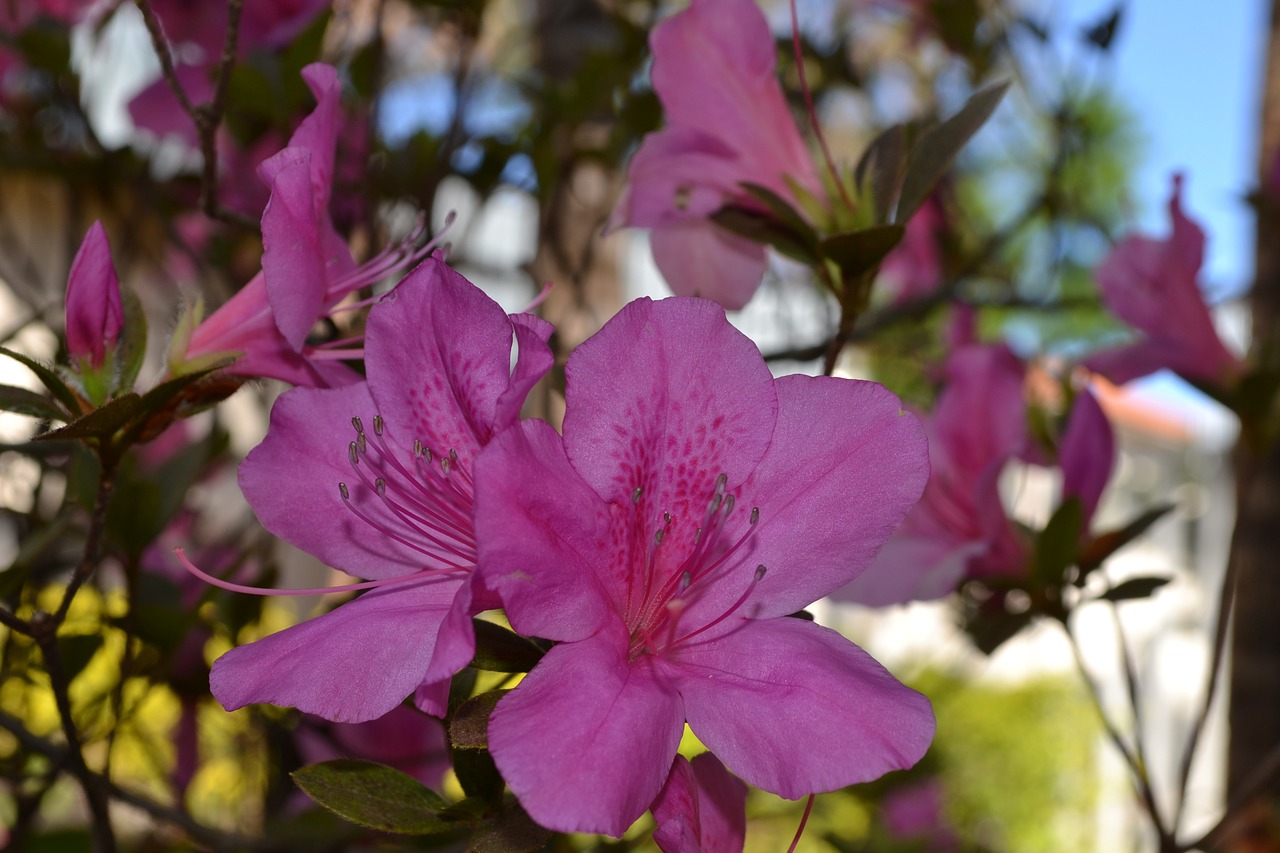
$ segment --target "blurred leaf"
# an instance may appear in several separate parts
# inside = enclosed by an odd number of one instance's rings
[[[888,221],[902,188],[906,163],[907,129],[902,125],[893,125],[877,136],[863,154],[857,165],[854,176],[861,197],[871,197],[876,223],[884,223]]]
[[[504,690],[494,690],[469,699],[460,706],[454,714],[449,725],[450,743],[457,749],[486,749],[488,745],[487,732],[489,717],[496,705],[508,691]]]
[[[498,624],[483,619],[473,619],[476,639],[476,654],[470,666],[486,671],[512,673],[530,671],[541,659],[544,652],[533,643]]]
[[[143,410],[142,397],[135,393],[129,393],[111,400],[102,406],[58,429],[37,437],[41,440],[91,439],[107,441]]]
[[[64,421],[68,419],[67,413],[49,398],[25,388],[0,384],[0,410],[43,419]]]
[[[861,230],[833,235],[821,241],[820,248],[823,256],[832,261],[838,266],[844,279],[848,280],[874,269],[900,242],[905,231],[903,226],[894,224],[877,226]]]
[[[816,260],[812,252],[811,243],[806,234],[794,230],[781,221],[765,213],[740,207],[729,206],[720,209],[711,215],[711,220],[724,229],[754,242],[772,247],[784,255],[804,264],[813,264]]]
[[[75,394],[57,375],[54,371],[28,356],[0,346],[0,355],[4,355],[19,362],[35,373],[43,385],[52,393],[68,412],[80,412],[80,404]]]
[[[1081,581],[1090,572],[1096,569],[1111,555],[1141,535],[1155,523],[1175,508],[1174,504],[1162,504],[1148,510],[1132,520],[1122,527],[1104,532],[1094,537],[1085,547],[1080,557]]]
[[[1067,568],[1074,564],[1078,555],[1080,534],[1083,522],[1083,510],[1079,499],[1073,496],[1063,502],[1057,509],[1037,538],[1035,544],[1033,562],[1033,577],[1041,583],[1054,587],[1061,586]]]
[[[401,834],[420,835],[451,831],[457,825],[438,819],[438,812],[448,807],[448,802],[412,777],[393,768],[372,762],[348,759],[338,759],[304,767],[290,774],[297,785],[316,802],[343,818],[364,827]]]
[[[1100,19],[1094,24],[1084,29],[1081,34],[1085,40],[1105,52],[1109,50],[1114,39],[1123,16],[1124,8],[1123,4],[1119,3],[1112,8],[1111,12]]]
[[[1124,581],[1100,595],[1098,599],[1115,602],[1147,598],[1151,596],[1155,591],[1169,583],[1173,578],[1152,576],[1135,578]]]
[[[962,624],[976,647],[985,654],[991,655],[1002,645],[1032,623],[1034,615],[1030,610],[1015,613],[1008,610],[1005,605],[1006,593],[998,592],[983,601],[966,600]]]
[[[103,637],[100,633],[90,635],[63,635],[56,638],[65,678],[69,682],[79,674],[103,645]]]
[[[744,182],[739,185],[757,201],[761,204],[789,229],[813,245],[817,244],[817,236],[808,220],[785,199],[767,187],[749,182]]]
[[[992,115],[1009,87],[1009,82],[1002,82],[977,91],[957,113],[945,121],[925,131],[909,153],[901,196],[893,221],[904,224],[923,203],[936,184],[951,166],[960,151]]]
[[[543,849],[551,839],[552,833],[534,822],[517,803],[512,803],[499,814],[481,823],[473,836],[468,852],[481,853],[530,853]]]

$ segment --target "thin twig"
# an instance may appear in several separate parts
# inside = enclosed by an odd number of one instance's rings
[[[211,102],[198,108],[195,120],[200,139],[203,162],[200,205],[205,214],[213,218],[221,218],[217,197],[217,162],[216,139],[218,129],[225,113],[231,73],[237,58],[237,45],[244,0],[228,0],[227,27],[223,49],[215,75],[215,88]]]
[[[178,78],[173,56],[159,20],[151,6],[150,0],[136,0],[136,4],[142,16],[161,66],[162,74],[182,109],[198,127],[200,122],[197,109],[191,101]]]
[[[58,608],[54,613],[51,619],[54,632],[65,621],[73,599],[80,588],[92,574],[100,558],[100,548],[105,524],[107,507],[114,491],[114,463],[104,459],[102,463],[102,472],[83,552],[81,560],[73,572]]]
[[[1136,671],[1117,606],[1113,602],[1110,609],[1112,616],[1125,677],[1125,682],[1134,720],[1134,753],[1139,766],[1145,769],[1149,766],[1142,734],[1142,721],[1143,717],[1142,702]],[[1170,839],[1170,833],[1176,832],[1176,823],[1167,829],[1153,794],[1148,805],[1151,810],[1151,816],[1163,843]]]

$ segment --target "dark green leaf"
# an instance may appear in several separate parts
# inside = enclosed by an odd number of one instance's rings
[[[822,255],[833,262],[840,268],[843,279],[848,280],[874,269],[901,240],[905,229],[900,225],[881,225],[862,230],[832,235],[821,242]]]
[[[1074,564],[1078,555],[1080,534],[1083,522],[1083,509],[1078,498],[1070,497],[1060,505],[1036,540],[1034,552],[1033,575],[1038,582],[1054,587],[1061,586],[1067,568]]]
[[[101,407],[92,411],[61,428],[39,436],[40,440],[92,439],[107,440],[142,411],[142,397],[135,393],[130,393],[109,401]]]
[[[811,244],[816,244],[817,236],[809,222],[785,199],[767,187],[749,182],[744,182],[739,185],[750,195],[759,202],[781,222],[798,235],[803,235]]]
[[[1170,577],[1153,577],[1133,578],[1122,582],[1099,596],[1100,599],[1115,602],[1145,598],[1149,597],[1157,590],[1170,582]]]
[[[412,777],[396,769],[369,761],[338,759],[304,767],[290,774],[297,785],[316,802],[348,821],[364,827],[401,834],[420,835],[451,831],[456,825],[439,819],[438,813],[449,806],[448,802]]]
[[[1102,564],[1109,556],[1134,540],[1176,507],[1172,504],[1164,504],[1149,509],[1120,528],[1107,531],[1096,536],[1087,544],[1080,558],[1081,579]]]
[[[495,623],[479,619],[473,619],[476,637],[476,654],[470,666],[487,671],[512,673],[529,671],[542,659],[543,651],[527,639]]]
[[[1104,52],[1109,50],[1114,39],[1123,15],[1124,8],[1123,4],[1116,4],[1108,15],[1102,18],[1095,24],[1084,29],[1082,33],[1085,40]]]
[[[995,110],[1009,87],[1009,82],[1002,82],[983,89],[974,94],[956,114],[925,132],[909,154],[901,196],[893,221],[903,225],[923,203],[935,185],[951,166],[959,152],[985,123]]]
[[[0,384],[0,410],[38,418],[65,421],[68,416],[55,402],[40,394],[24,388]]]
[[[57,375],[54,371],[35,360],[27,356],[4,347],[0,345],[0,355],[4,355],[19,362],[35,373],[43,385],[52,393],[68,412],[80,412],[80,404],[75,394]]]
[[[497,703],[508,691],[496,690],[481,694],[461,704],[452,717],[449,727],[450,742],[455,749],[484,749],[488,747],[487,732],[489,717]]]
[[[69,681],[75,678],[85,667],[103,644],[103,638],[100,633],[90,635],[66,635],[58,637],[57,643],[63,671],[65,678]]]
[[[712,214],[711,219],[718,225],[732,233],[758,243],[772,247],[784,255],[804,264],[811,264],[816,261],[811,246],[804,233],[798,233],[773,217],[766,214],[740,207],[725,207]]]
[[[893,125],[876,137],[863,154],[855,170],[855,180],[863,197],[870,196],[877,224],[887,222],[893,210],[903,183],[906,160],[906,128],[902,125]]]
[[[499,814],[485,821],[475,830],[468,853],[530,853],[543,849],[551,839],[551,832],[535,823],[517,803],[511,803]]]

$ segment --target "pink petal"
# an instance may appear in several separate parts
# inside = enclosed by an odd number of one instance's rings
[[[265,162],[259,170],[263,174],[271,173],[271,196],[262,217],[263,251],[262,262],[269,303],[277,326],[287,342],[296,350],[300,350],[325,306],[328,274],[324,247],[314,212],[316,204],[311,176],[311,152],[301,148],[286,148]]]
[[[672,126],[646,136],[628,164],[629,186],[614,215],[623,221],[613,223],[649,227],[687,219],[707,217],[725,205],[727,200],[744,195],[740,185],[746,176],[734,150],[724,139],[688,127]]]
[[[384,419],[401,433],[419,439],[438,456],[455,450],[468,464],[491,435],[497,418],[497,404],[510,384],[512,323],[501,307],[436,256],[419,265],[371,311],[366,338],[366,360],[379,369],[370,371],[370,388]]]
[[[512,370],[509,386],[496,401],[493,425],[495,431],[504,429],[517,421],[528,393],[554,364],[554,356],[547,342],[555,329],[551,324],[531,314],[514,314],[510,317],[517,347],[517,362]]]
[[[866,568],[921,495],[928,477],[927,446],[918,419],[903,410],[899,398],[877,383],[821,377],[788,376],[775,381],[780,409],[770,451],[738,497],[740,507],[760,507],[759,521],[750,541],[750,562],[766,565],[767,572],[750,607],[753,616],[781,616],[801,609],[852,580]]]
[[[936,727],[928,699],[899,683],[869,655],[833,631],[800,619],[747,620],[736,632],[681,649],[680,660],[667,667],[684,700],[686,717],[694,732],[734,773],[750,784],[791,799],[874,779],[889,771],[911,767],[926,753]]]
[[[452,676],[467,666],[474,659],[476,644],[472,616],[478,609],[473,609],[472,578],[468,577],[459,587],[442,622],[431,663],[414,693],[415,703],[420,710],[435,717],[444,717],[446,713],[449,687]]]
[[[741,309],[756,292],[766,269],[766,254],[763,246],[728,232],[707,220],[692,219],[655,227],[650,236],[654,260],[667,283],[677,295],[702,297],[716,302],[731,310]]]
[[[745,807],[747,786],[732,776],[711,753],[702,753],[691,762],[677,754],[667,781],[652,808],[656,827],[653,835],[654,841],[664,853],[742,853],[746,830]]]
[[[86,234],[71,264],[66,293],[66,333],[68,350],[73,358],[86,360],[97,369],[104,364],[107,348],[116,345],[123,327],[124,317],[119,282],[111,257],[110,247],[105,230],[100,222],[95,221]]]
[[[311,156],[311,179],[316,202],[316,211],[326,217],[333,183],[336,143],[340,119],[340,101],[341,87],[334,67],[321,63],[312,63],[302,69],[301,74],[316,100],[316,107],[300,124],[290,139],[289,146],[308,150]]]
[[[400,704],[418,686],[432,659],[441,626],[462,583],[455,579],[415,581],[378,588],[323,615],[229,652],[214,663],[209,681],[214,696],[230,711],[252,703],[267,703],[295,707],[336,722],[361,722],[382,716]]]
[[[522,421],[498,436],[481,454],[475,466],[476,494],[476,532],[480,555],[477,571],[480,580],[501,595],[510,621],[520,633],[561,641],[584,640],[615,620],[614,607],[597,574],[608,571],[601,555],[609,534],[609,518],[606,507],[571,468],[555,430],[541,421]]]
[[[909,530],[909,520],[886,544],[870,567],[849,584],[831,595],[832,599],[876,607],[942,598],[954,591],[965,575],[969,560],[985,549],[980,541],[952,541],[948,538],[931,538]]]
[[[565,448],[577,472],[607,501],[630,506],[637,488],[642,490],[641,501],[659,517],[664,510],[678,517],[700,517],[716,476],[726,474],[731,488],[744,481],[763,455],[771,440],[777,404],[772,377],[753,343],[728,323],[720,306],[703,300],[672,299],[655,302],[643,298],[629,303],[590,339],[576,348],[567,365],[567,411],[564,423]]]
[[[651,805],[663,785],[684,729],[680,697],[657,677],[645,660],[627,665],[625,636],[555,646],[515,689],[498,704],[489,722],[489,746],[499,771],[530,816],[542,826],[561,832],[599,832],[619,837]]]
[[[1116,461],[1115,438],[1109,422],[1093,394],[1084,389],[1078,395],[1073,405],[1059,450],[1059,463],[1063,472],[1062,499],[1073,496],[1080,500],[1086,529],[1095,512],[1102,493],[1109,480]]]
[[[273,407],[270,427],[262,443],[250,453],[239,469],[240,487],[264,526],[274,534],[335,567],[364,578],[393,578],[424,568],[424,555],[416,549],[400,544],[357,517],[340,495],[339,483],[346,483],[354,504],[390,530],[399,530],[403,523],[382,505],[349,461],[349,445],[357,436],[350,419],[360,417],[369,431],[376,409],[364,383],[333,390],[296,389],[281,396]],[[410,450],[402,449],[403,458],[410,459]]]
[[[1000,464],[1022,452],[1028,443],[1024,387],[1025,365],[1004,345],[974,345],[956,350],[949,356],[946,367],[947,384],[929,418],[938,444],[938,452],[930,454],[935,468],[944,468],[959,480],[974,481],[994,463]]]

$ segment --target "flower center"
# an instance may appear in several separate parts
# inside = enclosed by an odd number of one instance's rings
[[[729,606],[720,612],[700,611],[695,618],[688,612],[720,583],[731,583],[741,564],[730,559],[742,548],[756,528],[760,514],[758,506],[752,509],[743,531],[735,538],[727,531],[743,518],[740,512],[735,518],[736,496],[727,491],[727,476],[721,473],[717,478],[701,524],[695,531],[689,553],[673,569],[659,570],[659,566],[670,566],[661,551],[672,530],[673,520],[669,512],[663,512],[662,523],[647,544],[642,570],[631,577],[643,576],[643,589],[629,591],[627,623],[631,635],[629,660],[633,661],[645,654],[665,655],[682,643],[711,629],[738,611],[748,599],[766,572],[764,565],[757,565],[747,589]],[[643,491],[637,488],[632,503],[639,503]],[[634,597],[638,602],[637,607],[630,604]]]

